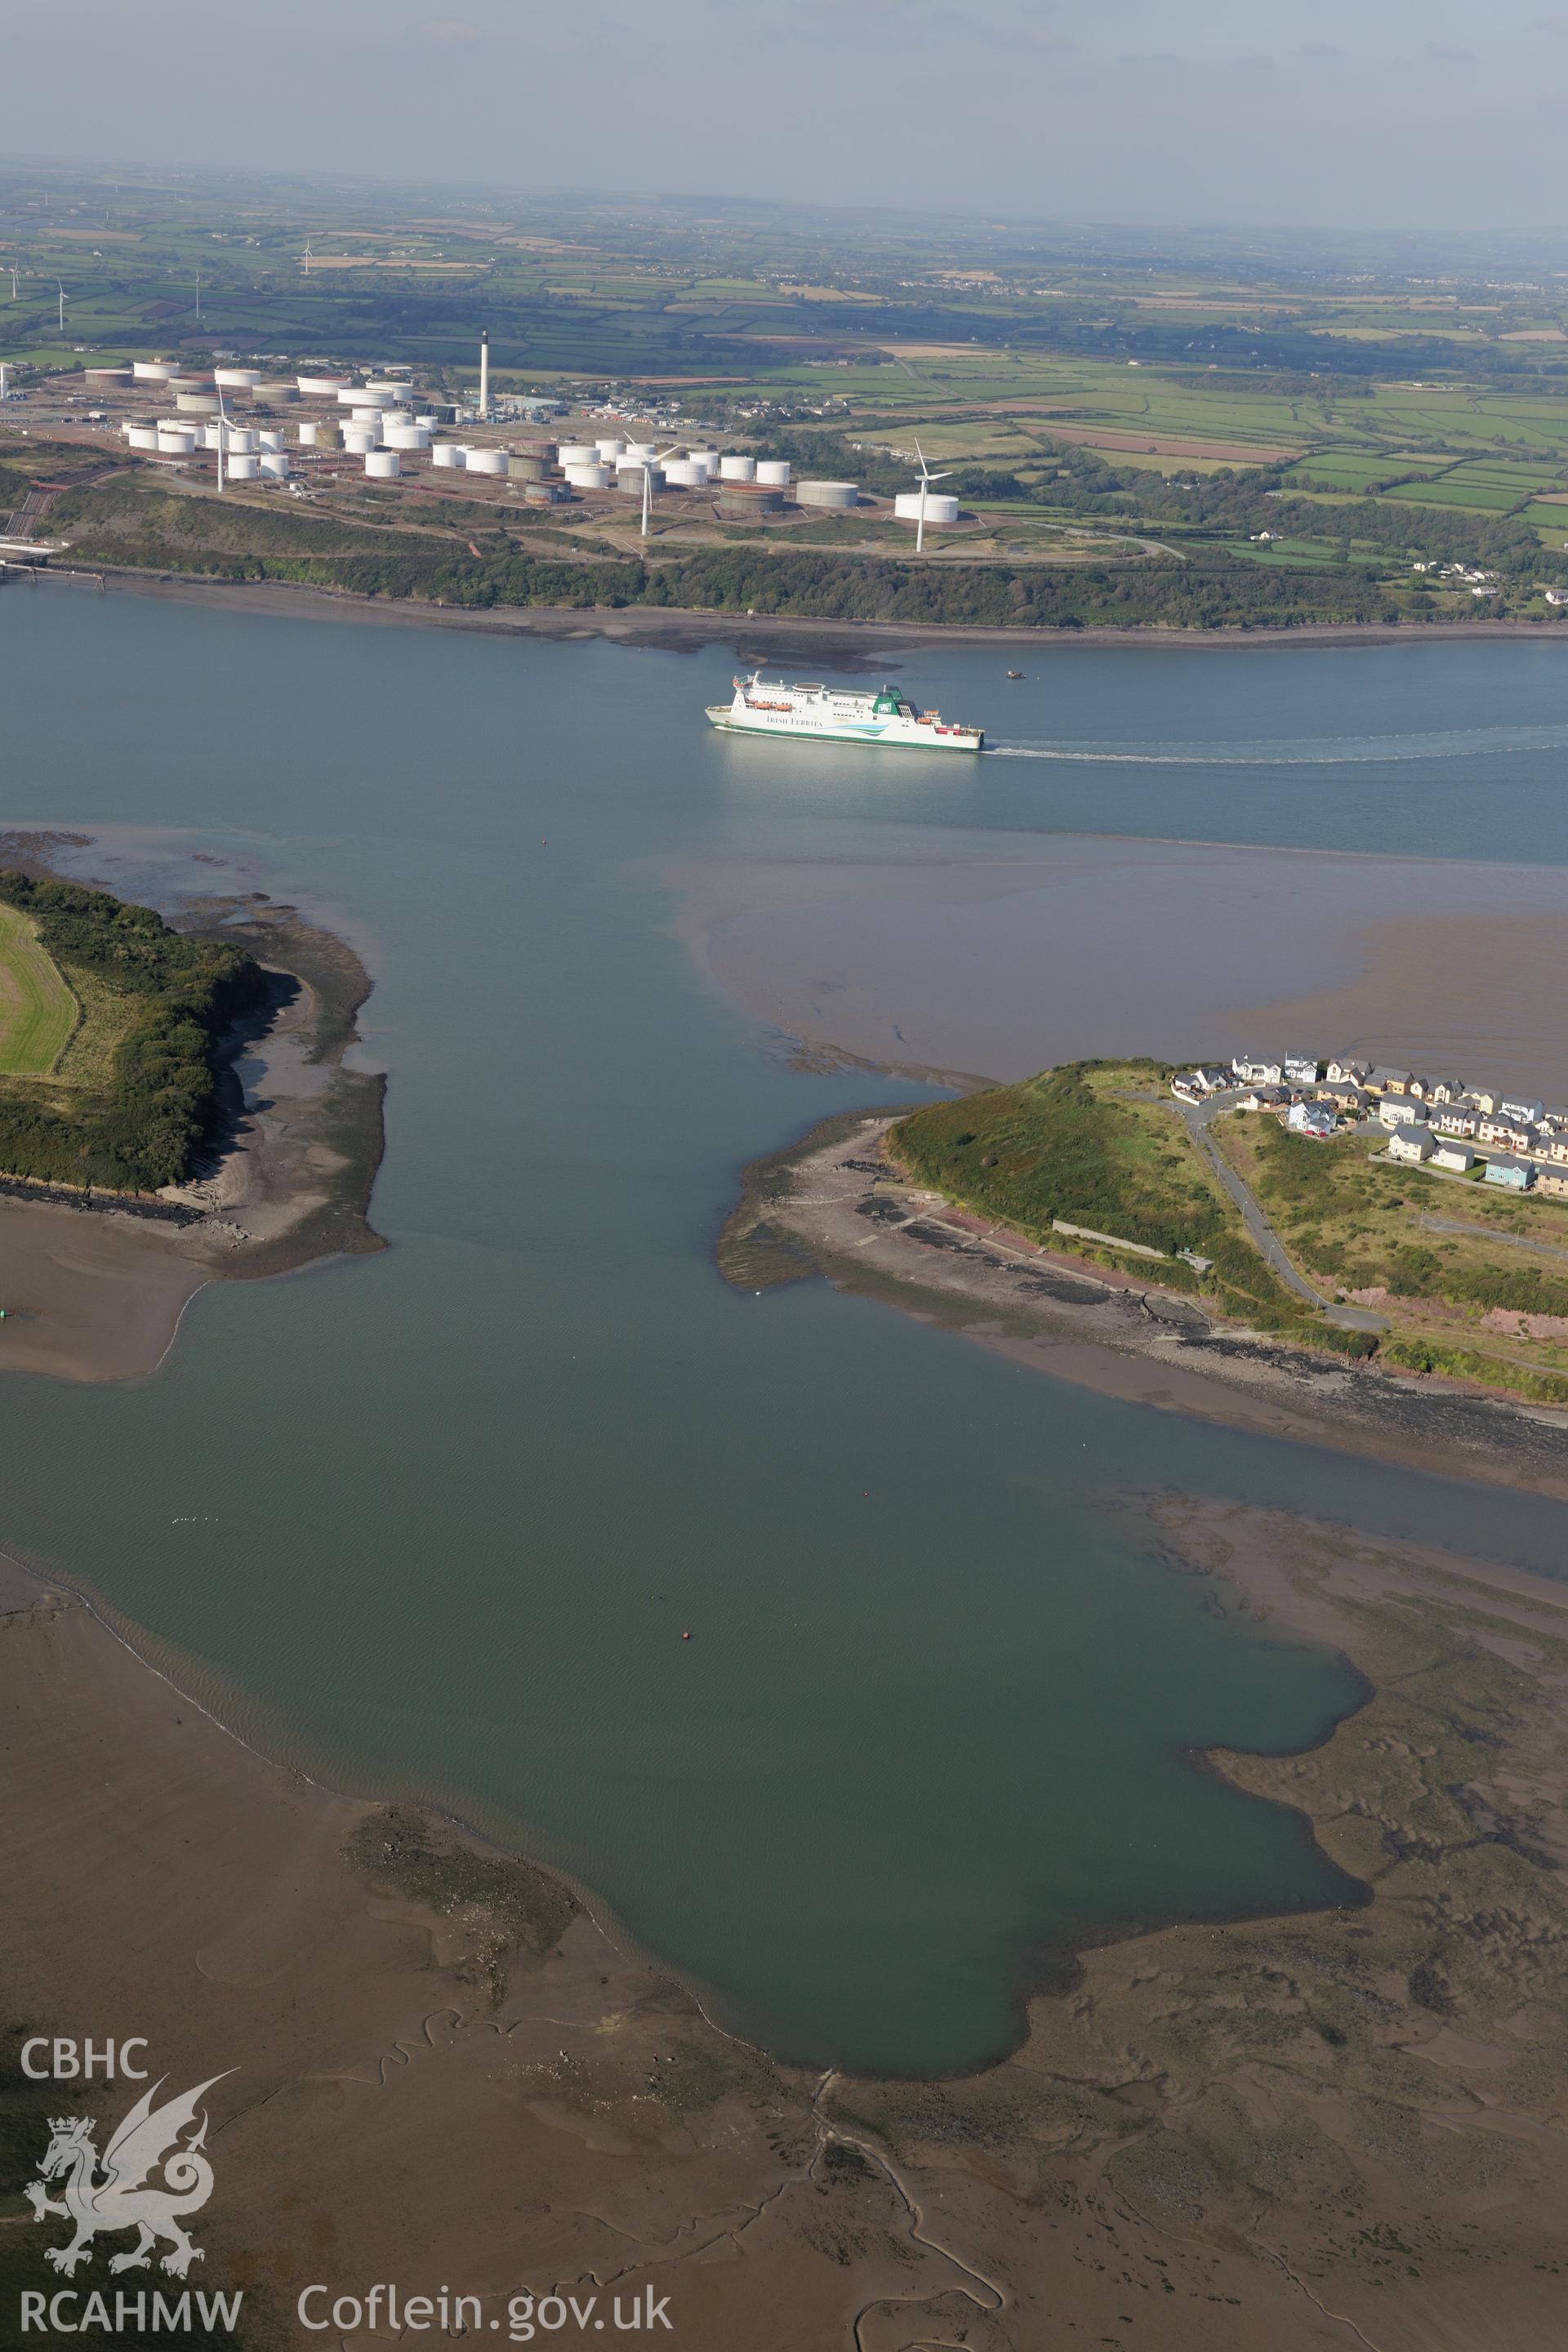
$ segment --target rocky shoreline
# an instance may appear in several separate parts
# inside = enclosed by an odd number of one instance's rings
[[[1459,1381],[1380,1370],[1217,1320],[1200,1300],[1064,1252],[1047,1251],[948,1205],[935,1193],[910,1184],[882,1158],[882,1141],[900,1112],[837,1116],[787,1149],[752,1163],[717,1249],[720,1270],[740,1287],[762,1288],[820,1272],[841,1286],[879,1294],[914,1315],[944,1323],[1038,1369],[1138,1402],[1422,1467],[1568,1497],[1568,1411],[1523,1403]]]

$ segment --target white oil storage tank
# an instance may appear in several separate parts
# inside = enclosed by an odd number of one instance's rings
[[[572,463],[564,467],[565,478],[569,485],[578,489],[605,489],[610,486],[612,476],[610,467],[602,463]]]
[[[400,455],[395,451],[372,449],[365,451],[364,467],[366,476],[374,478],[390,478],[399,475],[401,468]]]
[[[131,366],[88,367],[83,371],[86,380],[92,388],[105,390],[128,386],[132,380]]]
[[[595,444],[562,443],[558,451],[559,462],[563,467],[572,465],[594,464],[599,462],[598,451]]]
[[[226,457],[226,469],[228,479],[235,481],[253,480],[258,477],[260,462],[258,457],[248,453],[231,453]]]
[[[508,468],[509,453],[504,449],[469,446],[467,450],[467,470],[472,473],[494,477],[505,477]]]
[[[132,362],[132,373],[134,379],[163,383],[179,372],[176,365],[167,362],[155,360]]]
[[[277,428],[262,428],[257,437],[258,449],[263,453],[281,451],[285,446],[283,431]]]
[[[853,508],[858,504],[858,488],[853,482],[814,480],[800,482],[796,487],[796,499],[801,506],[837,509]]]
[[[285,478],[289,475],[290,462],[288,453],[282,450],[264,452],[258,460],[262,476],[274,478]]]
[[[364,455],[375,449],[378,436],[374,428],[348,425],[342,431],[342,446],[348,453]]]
[[[626,445],[623,438],[611,436],[598,438],[595,444],[595,454],[599,460],[612,464],[626,453]]]
[[[224,367],[214,370],[215,383],[226,389],[250,389],[259,384],[263,379],[260,372],[241,368]]]
[[[227,435],[227,446],[232,449],[243,454],[255,453],[258,447],[258,434],[251,428],[230,426]]]
[[[672,458],[667,461],[664,469],[666,484],[672,488],[699,488],[706,486],[709,478],[705,467],[689,459]]]
[[[160,436],[153,426],[132,426],[127,429],[126,437],[130,446],[140,449],[157,449],[160,445]]]
[[[161,425],[156,430],[156,445],[166,454],[189,454],[196,447],[196,436],[194,428]]]
[[[927,524],[950,524],[958,520],[959,500],[953,496],[928,491],[925,496],[924,512]],[[898,493],[894,504],[895,519],[919,522],[921,511],[921,497],[919,491]]]
[[[789,461],[775,461],[757,460],[754,479],[761,485],[782,488],[790,484],[791,467]]]
[[[340,390],[348,388],[348,378],[339,375],[310,375],[301,374],[296,377],[297,389],[303,396],[318,398],[333,398]]]
[[[384,427],[381,436],[382,446],[404,451],[420,451],[430,446],[430,436],[427,431],[412,425]]]
[[[463,468],[466,464],[466,452],[460,446],[451,443],[435,443],[431,449],[431,460],[433,467],[443,468]]]
[[[756,460],[750,456],[732,453],[722,456],[720,461],[720,478],[726,481],[753,481],[756,478]]]
[[[219,410],[219,402],[216,394],[195,392],[182,392],[177,394],[176,406],[181,415],[216,415]]]
[[[624,456],[626,460],[639,462],[654,458],[658,453],[658,445],[651,442],[630,441],[626,445]]]

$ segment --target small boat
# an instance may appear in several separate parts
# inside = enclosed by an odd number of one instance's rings
[[[1005,674],[1008,678],[1016,680],[1023,678],[1025,674],[1019,670],[1008,669]]]

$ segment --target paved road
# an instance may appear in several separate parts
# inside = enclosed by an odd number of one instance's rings
[[[1568,1247],[1549,1244],[1527,1234],[1514,1234],[1493,1226],[1472,1223],[1422,1213],[1416,1221],[1426,1230],[1447,1234],[1476,1236],[1507,1245],[1517,1246],[1556,1257],[1568,1259]]]
[[[1197,1147],[1205,1153],[1226,1192],[1239,1209],[1247,1231],[1268,1265],[1294,1293],[1316,1308],[1322,1309],[1330,1321],[1344,1328],[1380,1332],[1389,1329],[1388,1318],[1334,1301],[1312,1287],[1297,1271],[1249,1189],[1222,1154],[1209,1129],[1216,1114],[1235,1108],[1240,1089],[1216,1095],[1198,1105],[1177,1104]]]

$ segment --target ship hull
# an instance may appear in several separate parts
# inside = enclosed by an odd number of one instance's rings
[[[931,728],[909,723],[899,725],[875,722],[822,723],[786,713],[752,712],[738,717],[731,705],[710,706],[705,715],[719,730],[794,740],[854,744],[870,748],[896,748],[924,751],[977,752],[984,748],[984,731],[976,729],[941,734]]]

